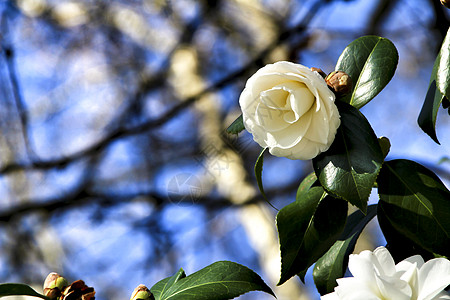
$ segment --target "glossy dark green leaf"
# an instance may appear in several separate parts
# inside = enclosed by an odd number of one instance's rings
[[[374,217],[377,211],[377,205],[370,205],[367,210],[367,214],[365,215],[359,210],[353,213],[348,217],[346,226],[340,237],[334,244],[316,263],[314,267],[313,274],[314,281],[318,290],[321,295],[332,292],[334,288],[337,284],[336,279],[344,277],[348,262],[349,255],[353,252],[358,238],[365,227]]]
[[[418,118],[418,123],[421,129],[431,137],[435,142],[439,144],[435,128],[438,111],[441,104],[445,97],[450,100],[450,29],[449,29],[434,64],[430,80],[428,91],[426,95],[425,100]]]
[[[392,42],[385,38],[374,36],[365,36],[357,39],[348,45],[344,50],[338,60],[335,70],[343,71],[350,75],[353,83],[352,92],[340,99],[359,109],[371,100],[384,88],[394,75],[398,61],[398,53]]]
[[[5,284],[0,284],[0,297],[13,296],[31,296],[38,297],[44,299],[49,300],[49,298],[41,294],[37,293],[34,289],[29,286],[25,284],[11,283],[3,283]]]
[[[157,283],[150,289],[156,300],[157,299],[163,299],[164,295],[166,295],[168,290],[177,282],[181,279],[186,277],[186,275],[183,269],[180,269],[176,274],[170,277],[166,278],[162,280]]]
[[[338,130],[334,141],[329,150],[319,155],[313,159],[313,166],[316,174],[320,182],[326,191],[337,197],[345,199],[365,212],[368,199],[384,159],[384,157],[377,138],[366,118],[355,108],[345,103],[337,103],[341,117],[341,124]]]
[[[231,134],[237,134],[244,130],[245,128],[243,121],[243,117],[242,114],[227,128],[227,132]]]
[[[389,153],[391,146],[390,140],[386,137],[382,136],[383,137],[378,138],[378,140],[380,147],[382,151],[383,157],[386,158],[386,157]]]
[[[327,194],[317,181],[308,191],[304,191],[300,193],[300,197],[294,202],[281,209],[277,215],[277,227],[279,235],[281,256],[281,276],[278,285],[282,284],[294,275],[299,274],[307,269],[333,245],[344,227],[347,216],[348,204],[344,201],[333,197]]]
[[[394,261],[401,261],[405,259],[414,255],[421,255],[424,260],[426,261],[430,259],[435,258],[434,254],[424,249],[415,243],[411,240],[407,238],[401,233],[396,230],[390,223],[387,219],[383,210],[383,204],[381,201],[378,207],[377,219],[381,230],[387,243],[386,247],[394,259]]]
[[[441,255],[450,256],[450,192],[434,173],[421,165],[409,160],[394,160],[385,162],[378,178],[378,189],[380,197],[379,206],[379,214],[383,214],[390,226],[405,237],[426,250]]]
[[[151,290],[157,300],[221,300],[232,299],[238,296],[251,291],[262,291],[274,295],[272,291],[257,274],[250,269],[246,267],[233,262],[225,261],[218,261],[184,278],[182,276],[181,270],[176,274],[157,283]]]
[[[435,79],[430,84],[425,99],[424,103],[418,117],[418,123],[419,127],[433,139],[436,143],[440,144],[436,134],[436,130],[435,127],[439,108],[444,98],[444,97],[437,88]]]

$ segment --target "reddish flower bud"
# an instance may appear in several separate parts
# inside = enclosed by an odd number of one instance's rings
[[[66,287],[62,293],[60,300],[94,300],[95,298],[95,291],[93,287],[88,287],[82,280],[79,280],[75,281],[70,285]]]
[[[45,297],[46,296],[50,298],[51,299],[56,299],[60,296],[62,291],[68,284],[67,280],[63,277],[58,274],[59,273],[51,272],[46,278],[43,287]]]
[[[344,95],[350,92],[352,88],[352,81],[349,75],[342,71],[334,71],[329,74],[325,79],[325,82],[326,80],[328,86],[334,91],[336,95]]]
[[[146,286],[142,284],[139,285],[139,286],[135,288],[131,297],[130,300],[155,300],[154,296]]]

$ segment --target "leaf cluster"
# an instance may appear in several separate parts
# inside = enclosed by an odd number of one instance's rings
[[[280,285],[296,274],[303,280],[308,268],[314,265],[313,276],[318,291],[322,294],[331,293],[337,284],[336,279],[344,276],[349,256],[353,251],[358,238],[370,220],[377,216],[380,227],[387,241],[387,246],[397,260],[416,254],[429,258],[439,256],[450,257],[450,192],[434,173],[418,163],[402,159],[385,161],[391,145],[386,137],[377,138],[369,122],[359,110],[381,92],[393,77],[398,63],[398,54],[394,45],[388,39],[376,36],[365,36],[355,40],[344,49],[336,64],[335,71],[342,71],[350,75],[354,84],[350,93],[343,96],[337,95],[336,103],[341,117],[341,123],[333,143],[327,151],[320,154],[312,160],[314,172],[305,178],[300,185],[294,202],[280,209],[275,220],[279,235],[281,258],[281,270]],[[447,34],[434,66],[429,89],[419,119],[419,126],[438,143],[435,131],[436,114],[441,104],[450,98],[450,34]],[[263,193],[262,180],[262,151],[254,169],[259,187]],[[237,133],[244,128],[241,117],[230,126],[229,133]],[[368,206],[369,196],[375,187],[378,191],[378,204]],[[348,203],[360,209],[348,216]]]

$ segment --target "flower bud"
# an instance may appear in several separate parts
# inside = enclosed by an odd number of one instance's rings
[[[450,0],[442,0],[440,1],[442,5],[448,8],[450,8]]]
[[[75,281],[70,285],[66,287],[62,293],[60,300],[94,300],[95,298],[95,291],[93,287],[88,287],[82,280],[79,280]]]
[[[55,299],[60,296],[61,292],[68,284],[67,280],[63,277],[58,274],[59,273],[51,272],[46,278],[43,287],[44,291],[44,295],[50,298],[51,299]]]
[[[326,77],[326,73],[319,68],[311,67],[310,69],[313,71],[317,72],[324,78]]]
[[[153,295],[150,291],[145,285],[141,284],[139,286],[135,288],[131,297],[130,300],[153,300],[155,299]]]
[[[344,95],[350,92],[352,88],[352,81],[349,75],[342,71],[333,71],[325,78],[325,82],[326,80],[328,86],[334,91],[336,95]]]

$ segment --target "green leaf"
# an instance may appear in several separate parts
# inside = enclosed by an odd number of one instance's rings
[[[317,181],[317,177],[315,173],[313,172],[309,174],[309,175],[305,177],[299,186],[297,191],[296,198],[296,199],[300,199],[302,193],[308,192],[312,185]]]
[[[432,76],[432,80],[436,79],[437,86],[441,94],[450,99],[450,27],[447,32],[446,36],[442,44],[441,48],[434,65],[433,70]]]
[[[318,155],[313,161],[313,166],[316,174],[320,182],[326,191],[337,197],[345,199],[365,212],[368,199],[384,159],[384,157],[377,138],[366,118],[355,108],[345,103],[337,103],[341,117],[341,124],[338,130],[334,141],[329,150]]]
[[[262,179],[263,161],[263,156],[267,148],[265,148],[261,150],[260,155],[259,155],[254,167],[255,175],[259,189],[264,199],[270,206],[276,210],[279,210],[271,204],[266,195],[264,191]]]
[[[437,137],[435,127],[439,108],[444,98],[444,97],[437,88],[435,79],[430,83],[424,103],[418,117],[418,124],[421,129],[427,134],[438,144],[440,143]]]
[[[184,278],[182,276],[182,269],[176,274],[157,283],[151,290],[154,295],[156,300],[221,300],[232,299],[242,294],[252,291],[262,291],[274,295],[272,291],[257,274],[250,269],[246,267],[233,262],[225,261],[218,261]]]
[[[426,261],[430,259],[435,258],[433,253],[429,252],[413,242],[413,241],[407,238],[401,233],[396,230],[390,223],[387,219],[383,210],[381,203],[378,207],[377,219],[381,230],[387,243],[386,247],[394,259],[394,261],[401,261],[405,259],[414,255],[420,255]]]
[[[245,128],[243,121],[243,117],[242,114],[227,128],[227,132],[231,134],[237,134],[244,130]]]
[[[152,294],[154,295],[155,299],[159,299],[165,295],[169,289],[171,287],[177,282],[181,279],[186,277],[186,275],[183,269],[181,268],[176,274],[171,277],[166,278],[160,281],[154,285],[151,289]]]
[[[449,28],[433,67],[428,90],[425,100],[418,118],[418,123],[419,127],[433,139],[436,143],[440,144],[437,138],[435,127],[439,108],[444,98],[450,99],[450,28]]]
[[[294,202],[286,206],[279,211],[276,217],[280,243],[281,259],[281,276],[278,285],[282,284],[294,275],[299,274],[307,269],[330,248],[339,236],[345,224],[347,214],[348,204],[344,201],[333,197],[327,194],[317,181],[308,191],[301,192],[299,198]]]
[[[383,137],[378,138],[378,141],[383,154],[383,157],[386,158],[389,153],[391,146],[390,140],[386,137],[382,136]]]
[[[378,188],[380,197],[379,206],[379,215],[383,214],[390,226],[405,237],[426,250],[441,255],[450,256],[450,192],[434,173],[421,165],[409,160],[393,160],[385,163],[378,179]]]
[[[258,157],[254,167],[254,170],[258,186],[261,193],[266,201],[268,200],[264,191],[262,180],[263,160],[264,162],[263,156],[267,148],[263,148],[265,149],[262,149]]]
[[[335,70],[338,71],[343,71],[351,77],[353,83],[352,92],[339,100],[341,100],[359,109],[375,97],[388,83],[394,75],[398,61],[398,53],[392,42],[385,38],[374,36],[365,36],[357,39],[347,46],[339,58]]]
[[[0,297],[11,296],[21,295],[22,296],[31,296],[38,297],[44,299],[49,300],[49,298],[41,294],[37,293],[34,289],[29,286],[25,284],[11,283],[3,283],[5,284],[0,284]]]
[[[317,262],[314,267],[313,274],[314,281],[318,290],[321,295],[332,292],[334,288],[337,284],[336,279],[344,277],[348,262],[349,255],[354,251],[355,245],[362,231],[365,227],[374,217],[377,211],[377,205],[370,205],[367,210],[367,214],[365,215],[359,210],[353,213],[348,217],[346,225],[343,232],[340,237],[335,243]]]

